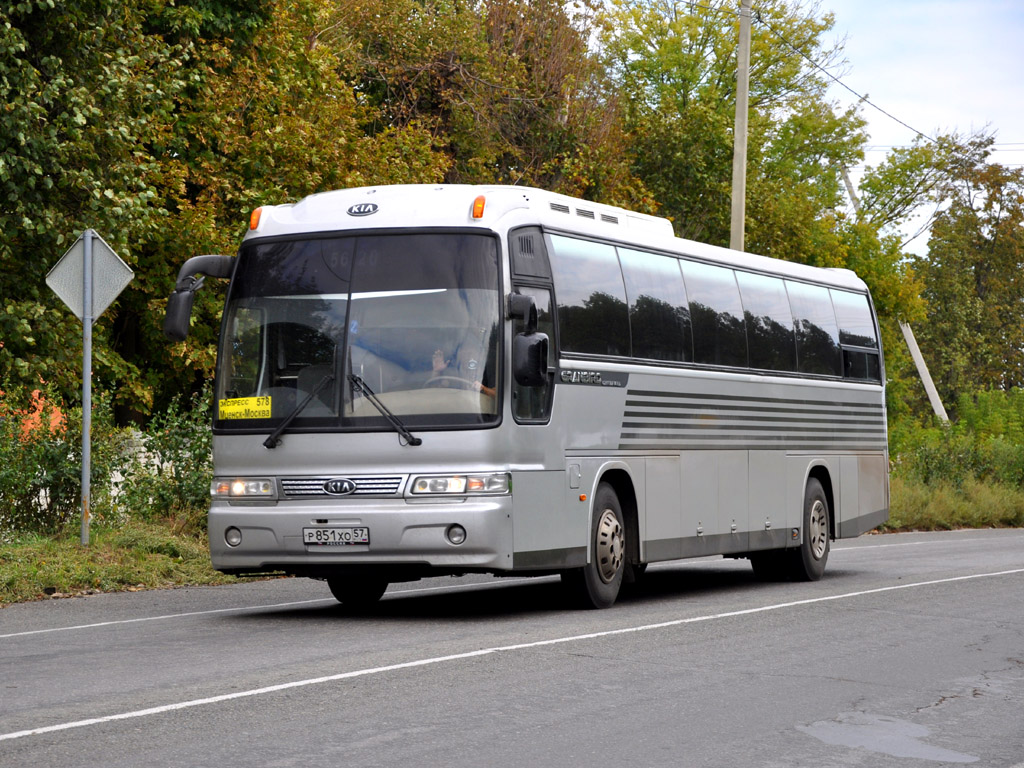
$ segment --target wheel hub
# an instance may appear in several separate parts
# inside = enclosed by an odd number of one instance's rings
[[[825,506],[821,500],[815,500],[810,510],[808,535],[811,554],[817,561],[825,555],[828,540],[827,517]]]
[[[613,510],[607,508],[602,514],[597,527],[596,546],[596,557],[599,575],[604,583],[610,583],[623,565],[624,544],[622,527]]]

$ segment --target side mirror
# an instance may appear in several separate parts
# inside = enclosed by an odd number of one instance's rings
[[[510,294],[508,298],[509,304],[509,314],[510,318],[523,320],[525,323],[525,333],[529,334],[536,331],[538,323],[538,315],[535,303],[532,296],[520,294]]]
[[[200,273],[216,277],[229,277],[235,260],[231,256],[217,255],[203,255],[189,258],[178,273],[175,289],[168,300],[163,329],[165,336],[174,341],[183,341],[188,335],[190,318],[196,292],[202,285],[204,278],[195,276]]]
[[[548,380],[547,376],[549,340],[547,335],[539,332],[519,333],[513,338],[513,375],[517,384],[526,387],[539,387],[545,385]]]
[[[175,290],[168,299],[163,328],[164,335],[172,341],[184,341],[188,335],[191,315],[195,294],[194,290],[187,289],[182,291]]]

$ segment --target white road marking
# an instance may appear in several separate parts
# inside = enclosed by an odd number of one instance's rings
[[[55,627],[4,634],[0,634],[0,639],[10,638],[65,631],[79,630],[110,626],[224,613],[231,613],[281,608],[322,603],[329,604],[338,602],[332,598],[321,598],[272,604],[255,605],[168,614],[60,627]],[[402,589],[387,593],[388,597],[399,594],[454,590],[464,590],[468,588],[492,586],[497,583],[507,584],[540,581],[540,578],[521,578],[519,579],[503,579],[499,582],[486,582],[445,586]]]
[[[938,579],[786,602],[751,608],[648,624],[511,645],[499,646],[443,656],[424,658],[396,664],[358,670],[203,698],[190,700],[133,711],[19,731],[0,735],[0,741],[5,741],[118,721],[138,718],[315,685],[462,660],[501,653],[525,650],[679,626],[728,618],[750,615],[789,608],[935,585],[1020,574],[1024,573],[1024,568]]]

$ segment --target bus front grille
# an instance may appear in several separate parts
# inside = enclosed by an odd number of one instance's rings
[[[332,493],[327,490],[327,483],[340,479],[336,477],[300,478],[281,478],[281,485],[283,495],[287,498],[341,496],[369,496],[390,497],[399,496],[404,482],[404,476],[361,476],[345,478],[354,484],[354,490],[347,493]]]

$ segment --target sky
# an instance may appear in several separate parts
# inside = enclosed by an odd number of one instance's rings
[[[930,137],[953,132],[965,135],[984,130],[996,136],[996,146],[991,161],[1010,166],[1024,167],[1024,1],[1014,0],[820,0],[820,12],[834,12],[835,23],[831,40],[845,38],[845,69],[833,72],[843,84],[902,122]],[[865,103],[860,112],[868,121],[867,165],[878,166],[891,146],[907,146],[914,140],[915,132]],[[839,85],[832,85],[829,96],[843,107],[857,103],[860,97]],[[906,246],[912,253],[926,253],[927,234]]]

